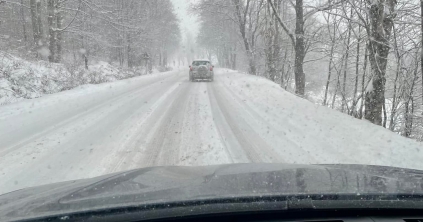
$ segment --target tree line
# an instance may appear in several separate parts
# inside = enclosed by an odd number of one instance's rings
[[[125,67],[142,66],[148,62],[158,66],[166,66],[168,57],[178,49],[181,37],[177,18],[170,0],[28,0],[3,0],[0,4],[0,50],[16,53],[26,58],[41,59],[54,63],[67,63],[76,62],[84,64],[87,69],[90,59],[107,61]]]
[[[423,96],[422,77],[423,1],[411,0],[400,1],[394,0],[326,0],[322,1],[286,0],[202,0],[192,4],[192,9],[200,19],[202,27],[197,40],[200,46],[204,47],[210,57],[216,58],[221,66],[236,69],[245,69],[250,74],[264,76],[302,97],[307,97],[323,105],[387,128],[404,136],[423,140]],[[248,66],[242,67],[242,62]]]

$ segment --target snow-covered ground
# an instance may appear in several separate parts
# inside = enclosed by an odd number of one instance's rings
[[[188,82],[188,71],[184,69],[96,85],[86,85],[70,90],[8,105],[0,106],[0,193],[32,186],[68,180],[92,177],[113,172],[148,166],[167,165],[203,165],[248,162],[268,162],[313,164],[330,163],[348,163],[373,164],[423,169],[421,144],[397,135],[385,129],[297,97],[283,90],[276,84],[263,78],[239,73],[224,69],[215,70],[215,82]]]

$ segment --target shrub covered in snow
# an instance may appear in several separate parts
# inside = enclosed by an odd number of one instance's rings
[[[51,64],[43,61],[33,62],[29,62],[5,53],[0,53],[0,104],[10,103],[20,99],[29,99],[39,97],[43,94],[47,94],[61,91],[67,88],[67,82],[71,75],[63,65],[57,64]]]
[[[30,99],[39,97],[45,94],[49,94],[71,89],[83,84],[96,84],[134,77],[146,73],[140,68],[134,68],[130,70],[121,70],[105,62],[99,62],[93,65],[90,65],[88,70],[82,66],[76,67],[68,67],[62,64],[56,64],[43,61],[27,61],[18,57],[2,52],[0,52],[0,105],[6,104],[18,101],[22,99]]]
[[[97,64],[89,66],[88,70],[83,67],[79,67],[72,71],[73,76],[73,80],[78,82],[73,83],[75,85],[90,84],[97,84],[105,82],[109,82],[132,77],[133,77],[142,73],[134,70],[121,70],[105,62],[98,62]]]

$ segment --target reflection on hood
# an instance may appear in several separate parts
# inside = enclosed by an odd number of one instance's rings
[[[302,165],[280,164],[235,164],[229,165],[194,167],[154,167],[135,170],[89,179],[66,182],[16,191],[0,196],[0,218],[27,218],[38,216],[126,206],[139,206],[151,204],[178,202],[209,199],[272,196],[283,195],[316,195],[351,194],[363,196],[367,194],[378,195],[423,194],[423,171],[377,166],[345,165]]]

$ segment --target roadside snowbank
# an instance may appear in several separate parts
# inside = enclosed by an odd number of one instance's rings
[[[94,65],[90,65],[88,71],[83,67],[77,67],[74,69],[69,69],[62,64],[56,64],[43,61],[28,61],[6,53],[0,52],[0,105],[12,103],[25,99],[31,99],[40,97],[46,94],[50,94],[71,89],[84,84],[97,84],[105,82],[109,82],[129,78],[140,75],[145,72],[139,69],[129,70],[121,70],[105,62],[101,61]]]
[[[66,89],[68,79],[70,79],[70,74],[64,66],[56,64],[49,64],[43,61],[35,62],[29,62],[6,53],[0,53],[0,105],[11,103],[24,99],[30,99],[39,97],[43,94],[47,94],[61,91]]]
[[[222,82],[233,94],[235,98],[240,98],[242,102],[250,108],[250,124],[261,128],[261,134],[268,135],[266,142],[278,152],[289,162],[295,163],[328,164],[370,164],[422,169],[421,157],[423,153],[422,144],[413,140],[402,137],[384,128],[350,116],[320,105],[314,104],[305,99],[300,98],[282,89],[279,85],[261,77],[237,73],[230,70],[221,69],[220,73],[232,72],[228,75],[221,75]]]

